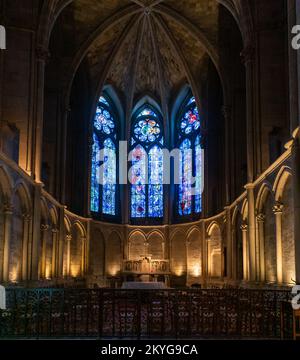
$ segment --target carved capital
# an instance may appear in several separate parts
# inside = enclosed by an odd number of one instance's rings
[[[56,228],[52,228],[52,230],[51,230],[53,234],[55,234],[59,233],[59,230]]]
[[[242,224],[240,228],[241,228],[242,232],[247,232],[248,230],[248,224],[244,223],[245,224]]]
[[[272,212],[276,215],[277,214],[282,214],[283,208],[283,204],[279,202],[276,202],[272,210],[274,211]]]
[[[68,234],[67,236],[66,234],[66,241],[71,241],[72,239],[72,235]]]
[[[256,215],[256,218],[258,222],[262,222],[262,224],[265,220],[265,215],[262,213],[260,213]]]
[[[10,204],[5,204],[3,210],[3,214],[6,215],[11,215],[13,214],[13,210],[14,210],[12,205]]]
[[[48,231],[49,227],[49,225],[47,224],[42,224],[41,227],[41,231],[43,232]]]
[[[25,222],[29,222],[33,219],[32,218],[31,214],[25,213],[24,212],[23,217],[23,218]]]

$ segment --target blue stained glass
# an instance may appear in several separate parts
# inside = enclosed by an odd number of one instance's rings
[[[188,103],[187,104],[188,106],[194,103],[195,103],[195,97],[191,97]]]
[[[185,139],[181,144],[180,149],[181,152],[180,157],[180,167],[179,165],[180,173],[180,178],[181,182],[179,186],[178,207],[179,215],[190,215],[192,212],[192,151],[191,142],[189,139]]]
[[[184,115],[180,123],[180,127],[182,132],[187,135],[191,134],[192,132],[197,131],[200,127],[200,120],[198,110],[196,106],[191,108],[184,114]]]
[[[146,151],[141,145],[137,145],[132,152],[131,184],[131,216],[134,218],[142,218],[146,216],[146,183],[147,171],[146,162],[147,164],[146,155]]]
[[[94,124],[95,128],[105,135],[109,135],[113,133],[115,128],[115,123],[114,119],[110,113],[110,112],[105,109],[101,106],[98,106],[96,110],[96,116],[95,114]]]
[[[155,142],[159,137],[161,132],[160,126],[159,125],[155,120],[149,119],[143,119],[145,120],[141,120],[136,123],[134,128],[134,132],[136,139],[142,142],[151,143]]]
[[[195,173],[196,178],[195,185],[195,212],[197,213],[201,213],[202,209],[202,190],[203,192],[202,185],[202,178],[203,160],[202,155],[203,157],[200,141],[200,136],[197,136],[195,142],[195,169],[196,175]]]
[[[163,153],[162,149],[158,146],[154,146],[149,152],[149,190],[148,199],[148,217],[163,217],[163,157]]]
[[[115,145],[112,140],[109,138],[103,142],[104,147],[103,156],[103,179],[102,186],[103,184],[102,191],[102,213],[109,215],[115,215],[116,197],[116,149]]]
[[[106,105],[107,106],[109,106],[109,104],[107,100],[106,100],[104,96],[101,96],[99,100],[99,102],[100,102]]]
[[[137,117],[138,118],[142,116],[150,116],[157,117],[157,114],[155,112],[148,108],[146,108],[138,114]]]
[[[98,139],[96,135],[94,133],[93,137],[92,158],[91,182],[91,203],[90,207],[92,212],[98,212],[99,210],[99,182],[98,175],[100,164],[99,158],[99,154],[100,148]]]

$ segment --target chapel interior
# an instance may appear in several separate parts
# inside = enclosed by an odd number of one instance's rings
[[[300,282],[300,76],[300,53],[293,49],[291,27],[300,22],[300,3],[293,0],[28,0],[0,0],[0,23],[5,27],[7,50],[0,50],[0,283],[10,287],[54,287],[119,288],[125,283],[161,283],[170,288],[196,287],[289,288]],[[178,149],[180,160],[178,169],[171,160],[170,183],[162,181],[166,171],[162,150]],[[104,151],[102,181],[99,185],[100,151]],[[127,171],[132,167],[131,182],[126,181]],[[175,174],[180,174],[180,183],[174,183]]]

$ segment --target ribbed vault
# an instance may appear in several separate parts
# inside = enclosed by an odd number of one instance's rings
[[[66,1],[60,0],[57,4],[57,15],[60,10],[58,36],[63,36],[64,40],[68,45],[57,50],[53,40],[51,44],[51,53],[60,52],[54,55],[67,59],[61,67],[61,75],[66,88],[66,99],[68,99],[73,80],[77,70],[83,61],[88,64],[90,77],[95,94],[100,92],[105,83],[112,83],[125,100],[128,109],[135,99],[147,93],[152,95],[164,108],[176,89],[186,82],[190,84],[198,102],[200,97],[197,90],[198,86],[197,81],[201,75],[201,65],[208,54],[218,71],[224,87],[226,82],[219,66],[219,32],[220,2],[216,0],[184,0],[180,1],[170,0],[112,0],[108,1],[100,0],[82,0]],[[238,15],[234,2],[226,2],[226,7]]]

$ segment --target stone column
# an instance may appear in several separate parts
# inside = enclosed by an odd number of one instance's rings
[[[257,280],[256,275],[256,226],[255,211],[254,188],[253,184],[249,184],[245,186],[245,187],[247,191],[248,205],[248,228],[249,250],[249,281],[253,281]]]
[[[207,239],[207,274],[209,278],[210,278],[212,274],[211,273],[211,269],[212,271],[211,266],[211,239],[209,236]]]
[[[231,200],[231,189],[232,181],[235,179],[232,175],[232,153],[231,149],[232,143],[231,133],[232,129],[231,118],[231,107],[229,106],[223,106],[222,109],[223,116],[225,121],[225,173],[226,195],[226,204],[230,204]]]
[[[206,234],[205,221],[201,220],[202,239],[201,244],[201,249],[202,257],[201,266],[202,282],[204,285],[205,287],[207,275],[207,253]]]
[[[34,191],[33,215],[33,229],[31,245],[31,252],[30,275],[30,280],[38,280],[39,268],[39,261],[40,253],[39,255],[41,236],[41,200],[42,184],[36,184]]]
[[[227,245],[226,243],[227,251],[227,277],[231,279],[233,275],[233,271],[232,270],[233,268],[232,259],[236,259],[236,252],[232,245],[232,236],[231,217],[231,212],[229,207],[225,207],[226,214],[226,218],[225,216],[226,222],[226,233]]]
[[[82,237],[81,240],[82,247],[82,251],[81,268],[81,275],[84,276],[86,272],[86,237]]]
[[[243,246],[243,278],[244,280],[248,280],[249,278],[248,273],[249,275],[249,269],[248,252],[249,254],[248,247],[248,225],[244,223],[244,224],[241,225],[242,236]]]
[[[257,221],[258,236],[259,254],[259,279],[261,282],[265,282],[265,243],[264,232],[265,216],[263,213],[261,213],[256,216]]]
[[[68,234],[67,236],[66,234],[66,243],[67,253],[67,257],[66,262],[67,260],[66,269],[66,274],[65,274],[68,278],[71,274],[71,247],[72,235]]]
[[[251,183],[254,181],[255,172],[254,167],[254,159],[255,149],[254,136],[255,132],[254,127],[254,118],[255,114],[254,109],[254,60],[255,50],[253,44],[248,44],[244,49],[241,54],[246,70],[246,90],[247,112],[247,163],[248,167],[247,171],[248,175],[248,182]]]
[[[163,260],[166,259],[165,254],[166,256],[165,251],[165,241],[163,241],[162,244],[162,248]]]
[[[8,283],[9,279],[9,262],[11,234],[12,226],[12,222],[13,208],[9,205],[5,206],[3,213],[4,215],[4,243],[3,264],[3,281]]]
[[[42,250],[41,259],[42,257],[41,263],[41,267],[40,271],[41,271],[40,277],[44,279],[46,276],[46,262],[47,244],[47,239],[49,227],[47,224],[42,224],[41,227],[41,236],[42,246]]]
[[[293,186],[294,220],[294,232],[295,254],[295,263],[296,283],[300,285],[300,127],[294,135],[295,138],[292,147],[292,164],[293,178],[292,176]]]
[[[24,281],[28,280],[29,259],[29,235],[31,219],[31,215],[29,214],[24,214],[23,217],[23,236],[22,257],[22,268],[21,275],[22,281]]]
[[[51,277],[56,278],[58,275],[58,260],[59,256],[58,252],[59,248],[58,239],[58,233],[59,233],[58,229],[54,228],[52,230],[52,256],[51,273]]]
[[[45,69],[45,65],[49,55],[48,49],[41,46],[38,46],[36,50],[36,77],[35,98],[34,96],[36,107],[35,107],[33,132],[34,134],[33,138],[34,144],[33,168],[34,174],[34,178],[37,182],[41,182],[42,149],[43,127],[44,98],[44,87]]]
[[[276,254],[277,274],[277,283],[281,284],[283,280],[282,256],[282,214],[283,206],[280,202],[276,202],[276,203],[273,208],[273,211],[275,215],[276,225]]]

